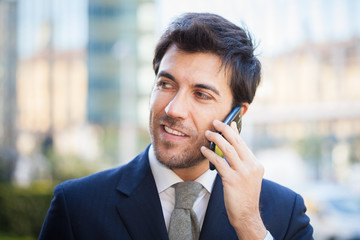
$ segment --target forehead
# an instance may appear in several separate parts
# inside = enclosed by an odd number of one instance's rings
[[[158,74],[162,71],[169,73],[179,80],[194,80],[202,82],[203,81],[209,83],[211,82],[219,84],[229,85],[230,74],[225,69],[220,58],[216,55],[212,53],[201,52],[191,53],[183,51],[179,49],[174,45],[168,49],[160,63]]]

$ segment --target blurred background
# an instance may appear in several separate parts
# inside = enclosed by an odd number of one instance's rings
[[[242,136],[265,167],[265,177],[295,190],[304,196],[315,232],[315,239],[360,239],[360,1],[352,0],[181,0],[0,0],[0,239],[36,239],[51,200],[54,185],[67,179],[80,177],[128,162],[149,144],[148,127],[149,98],[155,76],[152,69],[152,59],[155,44],[169,22],[178,14],[189,11],[213,12],[249,29],[258,46],[256,51],[263,65],[263,79],[254,101],[244,119]]]

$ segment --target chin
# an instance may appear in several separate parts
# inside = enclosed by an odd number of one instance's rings
[[[201,154],[200,150],[194,149],[196,148],[191,149],[182,147],[181,149],[177,149],[176,147],[165,147],[163,146],[161,147],[156,144],[154,144],[154,148],[155,154],[159,162],[163,164],[169,168],[187,168],[195,166],[199,164],[205,160],[204,156]]]

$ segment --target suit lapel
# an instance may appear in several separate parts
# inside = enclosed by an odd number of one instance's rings
[[[165,224],[160,201],[155,182],[150,168],[148,156],[149,147],[143,152],[127,165],[125,166],[117,188],[121,195],[117,209],[121,219],[129,233],[132,239],[161,239],[168,240],[168,236]],[[224,203],[223,188],[221,178],[217,175],[208,205],[200,235],[200,240],[237,239],[236,234],[228,219]]]
[[[237,239],[236,233],[234,229],[231,225],[228,219],[225,207],[224,200],[223,191],[223,187],[221,179],[219,175],[217,175],[211,195],[205,216],[204,222],[201,231],[200,235],[200,239],[209,240],[214,239]]]
[[[148,147],[145,151],[126,166],[117,189],[122,195],[121,199],[117,208],[121,218],[129,233],[132,239],[168,239],[168,238],[160,201],[154,179],[150,167],[148,157]]]

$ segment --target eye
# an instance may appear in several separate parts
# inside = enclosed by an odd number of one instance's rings
[[[156,85],[158,88],[163,89],[168,89],[172,88],[172,84],[166,81],[163,81],[161,80],[157,82]]]
[[[200,91],[196,91],[198,92],[195,92],[195,96],[200,99],[205,100],[210,100],[213,98],[208,94]]]

